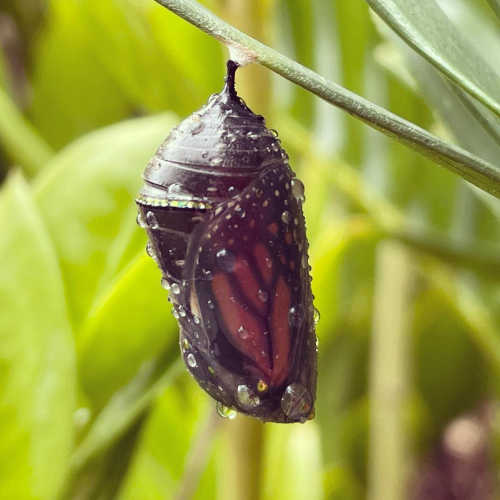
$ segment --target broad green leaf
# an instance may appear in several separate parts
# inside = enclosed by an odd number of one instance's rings
[[[34,125],[53,147],[60,148],[80,135],[96,128],[105,126],[129,116],[132,110],[129,102],[111,78],[98,66],[98,61],[88,46],[90,35],[94,30],[82,31],[82,22],[79,13],[77,0],[55,0],[48,3],[47,11],[47,21],[38,37],[31,56],[34,61],[32,82],[33,92],[33,103],[29,113]]]
[[[103,73],[110,76],[119,90],[126,96],[135,109],[157,112],[169,109],[182,115],[189,113],[204,103],[209,95],[221,88],[224,71],[221,47],[214,41],[203,41],[201,33],[177,19],[158,16],[158,6],[151,2],[142,2],[135,0],[88,0],[77,5],[78,30]],[[186,59],[186,54],[196,53],[196,59]],[[87,32],[92,32],[92,37],[84,37]],[[178,50],[181,39],[183,50]]]
[[[72,333],[67,314],[63,285],[56,255],[51,241],[31,196],[30,189],[17,172],[11,176],[0,195],[0,329],[0,498],[21,500],[53,500],[59,490],[66,472],[73,438],[73,418],[75,403],[75,357]]]
[[[141,185],[141,175],[147,163],[174,124],[176,119],[170,114],[132,120],[109,127],[86,136],[73,143],[55,157],[35,183],[36,198],[43,214],[59,255],[73,320],[79,324],[89,311],[98,293],[104,288],[119,269],[108,269],[109,262],[120,265],[119,253],[126,251],[127,246],[122,234],[133,236],[135,229],[134,199]]]
[[[500,77],[473,48],[449,20],[434,0],[420,0],[416,2],[408,2],[404,0],[366,0],[371,7],[401,38],[424,57],[450,79],[493,111],[500,115]]]
[[[122,386],[134,375],[142,363],[151,358],[167,346],[175,346],[178,342],[178,327],[170,312],[166,294],[159,283],[161,275],[152,259],[143,250],[96,300],[94,308],[90,312],[78,340],[80,379],[84,390],[97,407],[101,406]]]
[[[20,111],[12,101],[4,89],[0,85],[0,143],[8,154],[14,164],[21,166],[26,174],[33,175],[39,171],[48,161],[53,153],[51,149],[30,123],[26,120]]]

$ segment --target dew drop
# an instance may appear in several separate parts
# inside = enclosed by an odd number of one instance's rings
[[[171,289],[171,287],[167,279],[163,278],[161,280],[161,286],[167,291]]]
[[[186,317],[187,314],[185,310],[182,306],[179,306],[179,312],[178,310],[180,317]]]
[[[148,211],[146,215],[146,221],[148,226],[152,229],[158,229],[159,225],[156,215],[151,211]]]
[[[210,309],[214,309],[215,306],[212,300],[209,300],[207,303],[207,304]]]
[[[290,212],[286,211],[284,211],[281,216],[283,222],[287,224],[290,222],[291,218]]]
[[[291,182],[292,190],[292,192],[296,199],[300,205],[304,203],[305,201],[305,191],[304,184],[297,178],[293,178]]]
[[[271,134],[275,137],[278,137],[278,132],[274,129],[270,129]]]
[[[304,253],[301,258],[301,264],[302,268],[306,269],[307,265],[307,257]]]
[[[235,209],[235,211],[236,215],[240,218],[244,218],[246,214],[245,210],[243,208],[239,207]]]
[[[281,407],[283,411],[290,419],[298,421],[307,417],[311,410],[312,406],[312,399],[308,389],[297,383],[291,383],[286,389],[281,400]]]
[[[137,216],[136,221],[139,227],[143,228],[147,227],[147,224],[145,222],[143,217],[141,213],[139,212]]]
[[[217,265],[222,271],[227,272],[231,272],[234,270],[236,263],[236,257],[234,253],[227,249],[223,248],[217,252],[216,257],[216,261]]]
[[[239,194],[240,192],[236,187],[232,186],[231,185],[228,189],[228,194],[232,197],[233,197]]]
[[[237,412],[238,411],[233,408],[227,406],[220,402],[216,402],[216,410],[219,415],[219,416],[232,420],[237,417]]]
[[[175,319],[179,319],[179,314],[177,310],[176,309],[172,309],[172,315],[173,315]]]
[[[244,409],[252,409],[260,404],[260,400],[259,396],[255,393],[256,392],[245,385],[239,385],[236,392],[236,399],[241,407]]]
[[[320,317],[320,311],[319,313],[318,309],[314,308],[313,317],[314,324],[317,325],[319,323]]]
[[[272,260],[268,257],[265,258],[265,263],[266,267],[271,268],[272,266]]]
[[[203,122],[199,122],[193,127],[192,132],[192,136],[197,135],[203,131],[205,127],[205,125]]]
[[[193,318],[193,322],[198,325],[199,323],[200,325],[200,319],[199,317],[195,315]]]
[[[247,330],[242,326],[241,325],[237,331],[238,336],[242,339],[244,340],[248,338],[249,334]]]
[[[173,183],[175,184],[172,184],[168,187],[167,192],[172,195],[179,196],[190,197],[191,195],[182,185],[178,183]]]
[[[156,260],[156,255],[152,245],[151,242],[148,242],[146,246],[146,251],[147,255],[148,255],[152,258]]]
[[[209,160],[209,164],[212,166],[220,166],[223,162],[223,158],[219,156],[215,156],[217,157],[214,157]]]
[[[204,276],[207,281],[212,281],[213,279],[213,275],[211,271],[209,270],[205,270],[204,272]]]
[[[290,325],[291,326],[295,327],[299,327],[302,323],[304,319],[305,315],[304,307],[301,303],[299,305],[291,307],[288,312],[288,321]]]
[[[259,290],[257,294],[258,297],[261,302],[265,303],[268,299],[268,294],[267,292],[263,290]]]
[[[173,293],[177,295],[180,294],[180,288],[178,284],[174,283],[171,285],[171,289]]]
[[[189,367],[193,368],[197,367],[197,363],[195,358],[193,354],[191,353],[189,353],[186,359],[186,361]]]

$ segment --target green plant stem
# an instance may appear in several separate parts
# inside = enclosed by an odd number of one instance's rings
[[[224,452],[221,457],[220,478],[219,484],[220,489],[218,497],[227,500],[259,500],[261,488],[260,478],[262,477],[261,467],[262,461],[262,452],[264,435],[263,430],[263,423],[250,417],[239,415],[234,421],[225,422],[225,435]]]
[[[473,184],[500,198],[500,168],[491,164],[467,151],[446,142],[423,129],[328,80],[227,24],[193,0],[154,0],[197,27],[231,47],[235,48],[254,61],[260,63],[294,83],[308,90],[328,102],[346,111],[371,126],[460,176]]]
[[[408,376],[410,317],[411,319],[411,299],[412,267],[409,253],[401,244],[386,240],[378,246],[377,271],[371,353],[370,384],[370,435],[369,458],[369,500],[398,500],[405,497],[408,459],[405,424],[405,413],[408,401],[409,385]]]

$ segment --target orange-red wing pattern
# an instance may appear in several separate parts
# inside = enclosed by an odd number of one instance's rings
[[[218,374],[227,369],[225,383],[233,384],[235,393],[242,387],[251,388],[266,387],[265,393],[258,394],[261,408],[255,408],[255,413],[272,409],[279,405],[285,388],[294,383],[300,384],[312,392],[315,388],[316,359],[312,299],[307,258],[307,242],[305,238],[305,225],[300,202],[292,188],[293,173],[285,164],[270,169],[236,197],[219,207],[196,242],[196,266],[193,273],[193,280],[214,366],[219,368]]]

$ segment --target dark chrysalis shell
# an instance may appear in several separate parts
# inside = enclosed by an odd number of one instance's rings
[[[303,184],[294,176],[276,133],[266,128],[263,117],[254,114],[235,93],[234,80],[237,64],[229,60],[226,83],[221,93],[210,97],[208,104],[185,120],[172,131],[150,162],[143,175],[145,184],[138,196],[139,224],[145,227],[149,238],[148,252],[156,261],[163,274],[162,284],[167,289],[180,327],[180,346],[187,368],[204,390],[217,400],[219,413],[228,416],[237,411],[271,422],[302,422],[313,417],[317,375],[315,323],[309,272],[305,223],[301,206],[304,200]]]

